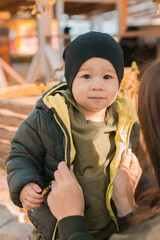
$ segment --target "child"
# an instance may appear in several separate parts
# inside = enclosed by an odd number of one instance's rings
[[[123,77],[123,54],[122,50],[118,44],[112,37],[105,33],[95,32],[90,32],[79,36],[67,46],[64,51],[63,56],[65,63],[65,75],[67,83],[62,83],[47,91],[37,103],[36,108],[20,126],[12,141],[11,150],[6,163],[10,193],[12,200],[17,206],[25,208],[29,210],[29,218],[45,240],[58,239],[58,232],[56,235],[56,220],[52,215],[47,205],[46,200],[47,194],[49,189],[48,185],[54,178],[54,174],[60,161],[66,161],[68,168],[73,161],[75,174],[84,192],[85,204],[85,211],[86,231],[97,239],[105,239],[115,231],[117,222],[110,203],[112,191],[112,186],[113,180],[118,168],[123,150],[127,148],[132,127],[137,120],[137,115],[130,103],[125,99],[117,97],[120,84]],[[36,237],[32,239],[40,239]]]
[[[129,151],[124,151],[119,169],[114,179],[112,199],[114,201],[118,214],[120,222],[119,223],[125,232],[122,234],[114,234],[108,240],[158,240],[160,239],[160,150],[160,100],[159,96],[160,88],[160,59],[155,59],[157,60],[151,61],[141,77],[138,95],[138,113],[141,126],[140,137],[140,142],[144,150],[147,151],[148,158],[152,165],[155,172],[156,178],[159,185],[157,188],[153,188],[141,195],[137,204],[135,204],[134,193],[141,171],[138,161],[134,154]],[[55,176],[55,180],[53,183],[52,190],[49,195],[47,201],[52,212],[59,221],[58,226],[60,234],[60,239],[73,240],[95,240],[90,235],[85,233],[84,222],[84,202],[82,190],[79,185],[74,176],[72,170],[68,170],[65,163],[61,162],[58,166],[58,170]]]

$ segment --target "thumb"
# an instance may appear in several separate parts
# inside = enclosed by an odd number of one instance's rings
[[[70,170],[71,175],[77,182],[77,180],[73,171],[74,167],[75,166],[71,165]]]
[[[38,186],[40,185],[35,184],[37,183],[32,183],[32,188],[35,192],[39,193],[43,190]]]

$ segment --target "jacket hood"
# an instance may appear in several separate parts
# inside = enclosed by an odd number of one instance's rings
[[[41,98],[37,101],[36,105],[36,109],[42,109],[46,111],[47,112],[52,113],[51,108],[52,106],[49,104],[48,100],[48,96],[51,96],[49,95],[53,96],[55,95],[57,90],[66,90],[68,87],[66,82],[62,82],[58,84],[57,84],[43,94]]]
[[[66,82],[63,82],[59,84],[48,90],[38,101],[36,105],[36,108],[40,108],[53,115],[58,125],[59,125],[63,132],[66,139],[66,143],[68,140],[68,148],[66,148],[65,155],[66,162],[69,167],[69,164],[73,162],[75,155],[75,148],[74,148],[72,136],[71,131],[70,121],[69,116],[68,109],[67,105],[65,101],[65,97],[60,94],[59,92],[68,88]],[[70,151],[70,153],[67,152]]]

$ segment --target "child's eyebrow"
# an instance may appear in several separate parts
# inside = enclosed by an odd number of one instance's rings
[[[82,68],[78,70],[80,71],[78,72],[83,72],[88,71],[91,69],[89,68]]]
[[[88,66],[90,67],[83,67],[79,69],[79,72],[87,72],[88,70],[88,72],[92,70],[94,68],[92,67]],[[114,69],[109,69],[111,68],[107,67],[103,69],[104,73],[105,71],[107,75],[109,73],[110,74],[114,74],[115,73]]]
[[[115,73],[115,70],[113,69],[108,69],[107,67],[106,71],[109,73]]]

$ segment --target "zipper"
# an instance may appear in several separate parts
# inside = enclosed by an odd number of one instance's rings
[[[69,133],[65,125],[57,113],[54,108],[52,108],[50,109],[54,112],[55,118],[55,119],[57,123],[60,127],[64,135],[65,139],[65,161],[69,169],[70,167],[70,151],[71,145]]]
[[[69,169],[70,167],[70,146],[71,146],[70,142],[70,138],[67,128],[66,129],[65,125],[57,113],[54,108],[51,108],[51,111],[52,109],[54,116],[55,114],[55,119],[57,123],[60,127],[64,135],[65,139],[65,161]],[[58,226],[58,221],[57,221],[55,226],[52,238],[52,240],[55,240],[55,238]]]

